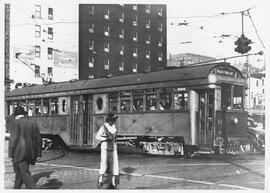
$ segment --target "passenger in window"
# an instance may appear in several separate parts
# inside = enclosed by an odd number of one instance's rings
[[[125,104],[123,103],[121,103],[121,108],[120,106],[121,111],[127,111],[127,108]]]
[[[151,105],[150,108],[150,110],[157,110],[156,106],[155,105]]]
[[[41,108],[36,108],[36,114],[39,115],[41,114]]]
[[[165,106],[163,102],[161,101],[160,100],[159,106],[159,110],[165,110],[164,106]]]
[[[142,103],[138,100],[138,101],[134,103],[133,108],[134,111],[142,110],[143,108],[143,107]]]
[[[30,108],[28,110],[28,116],[33,116],[33,110],[34,109]]]

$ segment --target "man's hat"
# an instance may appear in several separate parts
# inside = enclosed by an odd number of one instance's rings
[[[106,120],[107,121],[116,121],[118,117],[115,113],[110,112],[107,117]]]

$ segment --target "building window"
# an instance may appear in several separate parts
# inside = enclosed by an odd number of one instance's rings
[[[146,22],[145,26],[148,30],[150,27],[150,19],[146,20]]]
[[[136,11],[138,7],[136,7],[138,6],[134,4],[133,6],[132,4],[132,9]]]
[[[35,37],[41,37],[41,29],[40,25],[35,25]]]
[[[158,13],[158,14],[161,18],[163,15],[163,9],[161,7]]]
[[[150,44],[150,37],[152,36],[148,35],[146,38],[146,44]]]
[[[104,34],[105,36],[109,36],[110,29],[109,26],[105,26]]]
[[[119,36],[119,38],[124,39],[124,29],[120,29]]]
[[[104,45],[104,51],[108,53],[110,52],[109,46],[110,46],[108,42],[105,42]]]
[[[134,16],[133,21],[133,26],[137,26],[137,16]]]
[[[160,52],[158,55],[158,61],[162,61],[163,59],[163,54]]]
[[[49,20],[53,20],[53,8],[48,8],[48,18]]]
[[[120,48],[120,55],[124,55],[124,45],[121,45]]]
[[[104,62],[104,68],[105,70],[109,70],[110,64],[110,63],[109,59],[105,59]]]
[[[95,44],[94,40],[93,40],[89,42],[88,45],[89,50],[92,50],[93,52],[94,48],[94,44]]]
[[[150,59],[150,50],[146,50],[146,59]]]
[[[108,20],[110,19],[110,10],[106,9],[105,10],[104,18]]]
[[[138,36],[137,32],[133,32],[133,41],[138,41]]]
[[[94,15],[94,5],[91,5],[89,11],[89,15]]]
[[[123,11],[120,15],[119,20],[119,22],[123,23],[124,21],[124,14]]]
[[[137,73],[137,63],[135,63],[134,62],[132,71],[135,73]]]
[[[146,5],[146,11],[145,9],[146,13],[150,13],[150,5]]]
[[[124,62],[122,60],[119,64],[119,71],[124,71]]]
[[[137,57],[138,56],[137,53],[138,49],[136,47],[134,48],[133,49],[133,57]]]
[[[88,60],[88,64],[89,68],[94,68],[94,57],[89,57]]]
[[[51,39],[52,41],[53,37],[53,28],[48,27],[48,39]]]
[[[52,72],[52,67],[48,67],[48,74],[52,74],[50,75],[54,74]]]
[[[159,32],[160,31],[163,31],[163,24],[161,22],[158,27]]]
[[[53,49],[52,48],[48,48],[48,59],[52,59],[53,57]]]
[[[35,77],[40,77],[40,66],[36,65],[35,66]]]
[[[39,5],[35,5],[35,18],[41,18],[41,6]]]
[[[159,40],[158,45],[160,48],[163,44],[163,40],[162,36]]]
[[[90,25],[88,29],[89,33],[94,33],[94,23],[90,24]]]
[[[40,46],[37,46],[36,44],[35,49],[35,57],[39,57],[38,58],[40,57],[41,50]]]

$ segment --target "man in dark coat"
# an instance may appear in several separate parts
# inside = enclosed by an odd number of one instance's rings
[[[26,118],[22,119],[26,114],[22,107],[16,107],[14,115],[15,117],[14,124],[12,124],[10,129],[9,150],[9,157],[12,161],[15,174],[14,189],[20,189],[23,183],[24,183],[27,189],[36,189],[37,187],[33,179],[29,170],[29,164],[34,165],[39,157],[41,157],[42,140],[37,125],[33,122]]]

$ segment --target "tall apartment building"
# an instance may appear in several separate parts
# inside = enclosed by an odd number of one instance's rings
[[[154,4],[79,4],[79,79],[87,79],[103,77],[110,75],[120,75],[132,73],[136,73],[159,70],[166,67],[167,48],[166,21],[166,5]]]
[[[78,74],[77,63],[77,57],[74,58],[72,64],[69,60],[70,56],[67,54],[64,60],[60,61],[58,55],[63,55],[63,53],[71,53],[63,50],[64,46],[61,38],[67,37],[67,33],[71,33],[72,30],[66,30],[66,32],[61,32],[64,27],[60,21],[66,17],[64,12],[58,13],[59,5],[53,3],[40,1],[27,1],[21,2],[18,1],[9,3],[9,8],[6,8],[6,16],[9,10],[9,21],[5,21],[6,24],[10,23],[10,28],[7,24],[5,29],[6,33],[9,33],[9,36],[5,37],[6,42],[6,46],[9,51],[6,58],[6,70],[5,74],[12,80],[11,89],[15,88],[16,85],[41,84],[45,81],[62,81],[77,78],[79,77],[72,74]],[[68,70],[72,69],[69,75],[64,76],[66,71],[64,67],[59,70],[60,66],[65,66]],[[69,28],[70,29],[75,28],[77,33],[77,25]],[[75,7],[71,9],[75,11],[79,8]],[[73,50],[77,55],[77,50]]]

